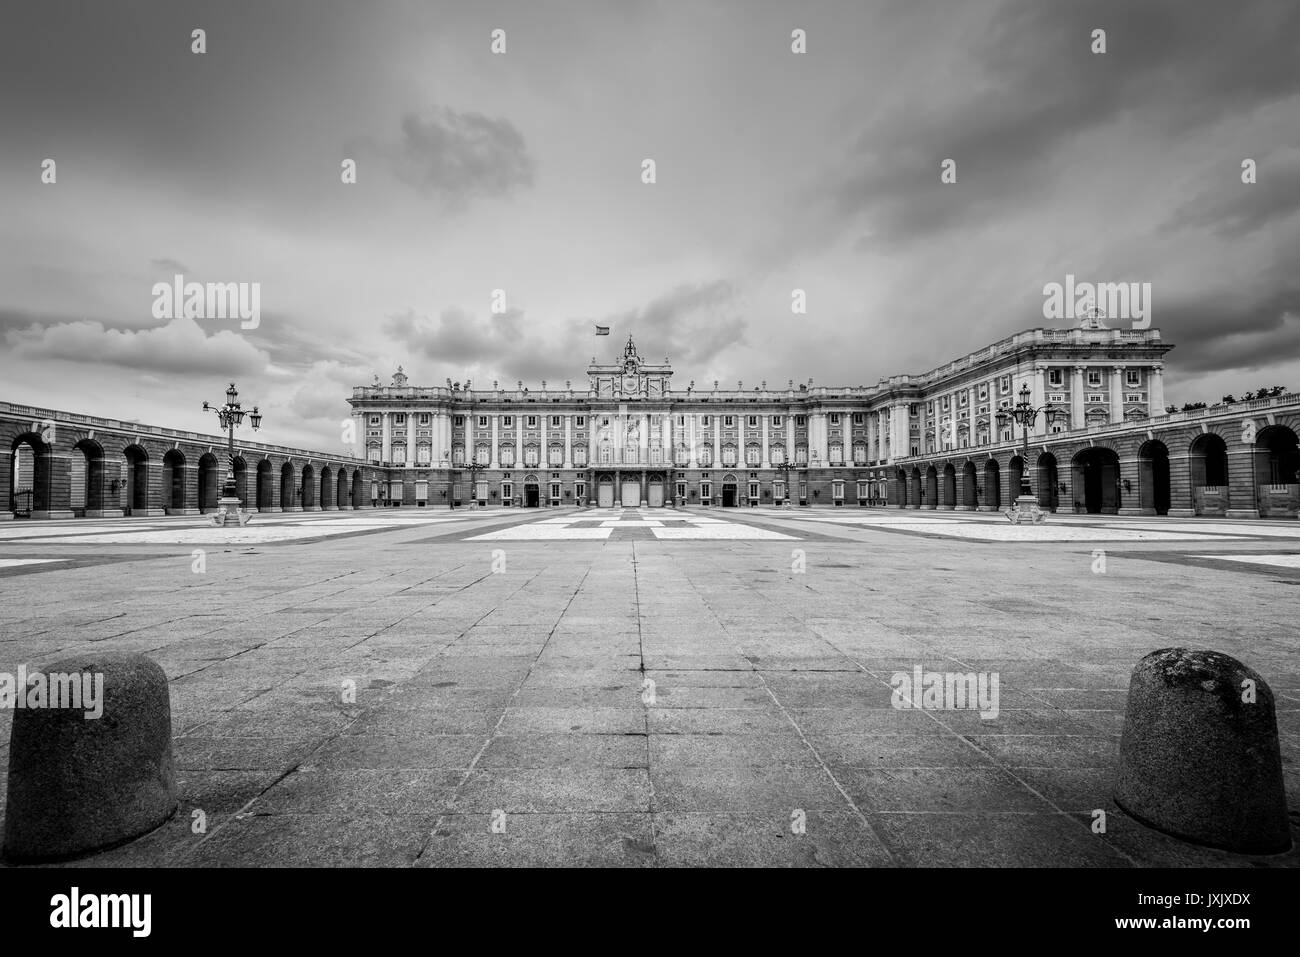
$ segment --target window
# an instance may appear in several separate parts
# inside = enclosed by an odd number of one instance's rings
[[[1124,401],[1128,402],[1139,403],[1144,401],[1144,397],[1142,393],[1129,393],[1124,396]]]
[[[747,426],[751,428],[756,428],[758,425],[758,421],[757,416],[747,416]]]
[[[700,417],[701,425],[704,427],[708,427],[710,424],[710,415],[703,415]]]
[[[553,501],[558,502],[561,494],[561,483],[550,483],[550,496]]]
[[[580,499],[585,499],[586,493],[586,483],[580,481],[575,483],[575,496]]]
[[[551,416],[551,428],[560,428],[562,424],[561,417],[559,416]]]
[[[748,447],[746,450],[746,464],[752,466],[758,466],[761,462],[761,450],[756,447]]]
[[[707,481],[702,481],[701,486],[701,497],[703,501],[707,503],[711,498],[711,482]]]
[[[397,425],[406,425],[406,415],[402,413],[394,413],[394,423]]]
[[[576,467],[580,468],[586,466],[587,462],[587,450],[583,447],[579,447],[574,450],[573,455],[573,460]]]
[[[602,445],[600,449],[600,461],[603,463],[612,463],[612,449],[607,445]]]
[[[770,449],[770,461],[775,465],[783,464],[785,460],[785,451],[783,446],[775,446]]]
[[[868,482],[864,481],[857,481],[857,498],[861,500],[870,497],[868,491]]]
[[[676,498],[678,502],[684,502],[686,498],[686,483],[682,482],[678,482],[676,485]]]
[[[806,417],[803,415],[797,415],[795,418],[795,423],[796,427],[805,427],[806,423]]]
[[[965,407],[968,405],[969,395],[967,391],[962,391],[959,395],[959,401],[958,403],[960,407]]]
[[[404,464],[406,460],[406,449],[405,445],[393,445],[390,459],[395,463]]]
[[[431,447],[427,445],[422,444],[417,446],[417,463],[423,465],[431,464]]]
[[[514,451],[513,447],[507,446],[502,446],[499,453],[501,466],[507,468],[514,466]]]
[[[724,416],[723,426],[726,428],[730,428],[734,427],[734,416]]]
[[[734,446],[726,446],[723,450],[723,465],[727,467],[735,466],[737,461],[737,453]]]
[[[807,501],[807,485],[805,482],[801,482],[799,486],[799,496],[801,503]]]
[[[759,482],[753,481],[748,483],[748,496],[750,500],[757,500],[759,497]]]
[[[1098,370],[1088,370],[1087,375],[1087,382],[1090,387],[1100,387],[1102,384],[1102,373]]]
[[[509,503],[513,498],[513,483],[509,482],[503,482],[501,488],[501,495],[503,503]]]
[[[832,482],[832,498],[836,501],[842,501],[844,497],[844,492],[845,484],[843,480],[836,480]]]
[[[528,468],[538,466],[539,452],[536,446],[530,446],[525,449],[525,464]]]
[[[378,415],[371,415],[369,420],[371,425],[377,426],[381,424],[381,417]]]
[[[553,447],[548,450],[548,464],[553,467],[559,467],[563,465],[564,457],[564,452],[562,448],[557,447]]]
[[[853,425],[862,425],[864,421],[864,417],[862,413],[853,413]]]
[[[771,417],[772,427],[778,427],[782,426],[783,422],[783,417],[780,415],[775,415]]]
[[[829,416],[829,420],[830,424],[834,425],[838,425],[840,422],[840,414],[836,413],[831,413]]]
[[[1134,387],[1141,385],[1141,371],[1138,369],[1126,369],[1126,381],[1127,385]]]
[[[491,453],[489,448],[485,446],[478,446],[475,451],[475,463],[482,465],[486,465],[490,464],[491,457]]]
[[[843,465],[843,444],[830,444],[829,453],[830,464],[835,465]]]
[[[909,403],[909,414],[912,416],[916,416],[918,413],[918,403]],[[946,404],[947,400],[945,398],[945,408],[947,408]]]
[[[454,417],[453,423],[455,427],[463,427],[463,416],[458,415]]]
[[[950,396],[944,396],[941,401],[941,409],[946,412],[950,410]]]
[[[378,447],[372,446],[368,449],[368,453],[367,457],[369,462],[378,463],[381,459],[381,449]]]
[[[699,452],[699,464],[703,467],[709,467],[712,463],[712,449],[708,446],[703,446]]]
[[[477,417],[477,424],[479,428],[487,428],[489,424],[488,416],[481,415]]]
[[[526,428],[533,429],[537,428],[537,416],[526,416]]]
[[[979,400],[982,401],[987,400],[988,396],[988,383],[982,383],[978,386],[977,395]]]
[[[465,450],[461,447],[456,447],[453,451],[453,463],[458,466],[463,466],[465,459]]]
[[[1048,382],[1050,385],[1059,387],[1063,385],[1063,370],[1055,368],[1048,370]]]
[[[507,428],[513,426],[513,416],[502,416],[502,426]]]
[[[868,457],[866,444],[855,444],[853,451],[853,456],[855,464],[865,464]]]
[[[999,380],[999,390],[1001,394],[1008,394],[1011,390],[1011,376],[1002,376]]]
[[[575,426],[579,428],[585,427],[585,416],[575,416]]]
[[[782,502],[785,498],[785,482],[782,480],[776,480],[773,484],[773,492],[774,500],[778,503]]]

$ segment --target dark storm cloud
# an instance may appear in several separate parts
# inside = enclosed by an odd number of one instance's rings
[[[1300,324],[1300,280],[1293,275],[1288,278],[1260,284],[1246,284],[1212,295],[1160,305],[1159,325],[1163,337],[1177,346],[1169,356],[1169,364],[1184,373],[1257,368],[1276,363],[1279,358],[1294,355]],[[1300,387],[1300,383],[1289,383],[1293,387]]]
[[[729,281],[719,279],[701,283],[679,285],[668,293],[656,298],[640,309],[609,316],[601,322],[612,325],[616,334],[619,328],[634,332],[642,355],[651,356],[672,352],[675,361],[701,367],[727,349],[744,343],[747,321],[734,311],[737,307],[737,291]]]
[[[1205,184],[1200,193],[1175,212],[1160,228],[1162,232],[1177,232],[1187,229],[1207,229],[1223,239],[1239,239],[1267,226],[1279,223],[1300,210],[1300,151],[1269,158],[1253,157],[1258,161],[1257,183],[1251,184],[1241,183],[1240,159],[1232,159],[1213,171],[1213,181]]]
[[[1087,152],[1089,131],[1116,122],[1140,123],[1148,131],[1180,136],[1300,92],[1300,5],[1288,0],[1243,4],[1188,4],[1183,0],[1044,3],[1039,0],[1014,0],[1001,6],[984,32],[969,41],[978,71],[942,88],[937,101],[909,98],[861,134],[842,173],[817,190],[827,220],[869,225],[862,246],[916,239],[956,226],[982,222],[1036,198],[1047,187],[1060,187],[1050,161],[1059,149]],[[1108,53],[1096,55],[1089,50],[1092,29],[1106,29]],[[957,163],[957,184],[940,183],[940,163],[949,157]],[[1131,172],[1157,180],[1166,173],[1158,164],[1153,170]]]
[[[93,321],[56,322],[10,330],[4,336],[5,351],[28,362],[59,361],[92,365],[96,367],[113,366],[133,372],[166,373],[181,376],[211,374],[221,377],[233,374],[260,372],[266,367],[267,358],[248,339],[236,332],[224,329],[211,333],[193,319],[178,319],[159,326],[135,330],[110,328]]]
[[[535,163],[519,130],[508,120],[442,107],[426,117],[407,112],[402,118],[400,140],[394,144],[377,144],[362,140],[353,144],[360,153],[369,148],[384,157],[397,177],[423,194],[437,197],[449,206],[460,207],[472,198],[510,195],[517,188],[531,186],[534,179]]]

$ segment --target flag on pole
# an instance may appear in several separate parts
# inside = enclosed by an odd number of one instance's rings
[[[596,330],[595,335],[600,336],[606,336],[610,334],[610,327],[606,326],[596,325]]]

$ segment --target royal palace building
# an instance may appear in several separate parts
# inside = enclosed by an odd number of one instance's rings
[[[1163,382],[1165,345],[1158,330],[1117,330],[1087,320],[1079,329],[1029,329],[919,375],[893,375],[870,386],[758,385],[728,388],[676,382],[669,360],[654,364],[640,355],[631,336],[614,362],[591,361],[585,384],[475,388],[468,382],[435,387],[412,386],[399,368],[391,383],[354,388],[351,405],[360,422],[368,464],[388,469],[388,484],[375,488],[376,504],[433,505],[463,502],[487,506],[749,506],[781,504],[976,509],[1004,508],[1019,490],[1022,471],[1029,466],[1043,506],[1057,510],[1066,495],[1078,511],[1160,513],[1172,508],[1169,459],[1149,462],[1148,501],[1130,495],[1137,473],[1127,479],[1118,451],[1108,445],[1066,468],[1051,449],[1092,433],[1143,434],[1152,420],[1166,419]],[[1030,430],[1031,462],[1025,465],[1019,428],[999,421],[998,412],[1013,407],[1026,386],[1033,406],[1053,405],[1062,413],[1051,421],[1041,415]],[[1283,447],[1270,484],[1291,485],[1280,472],[1293,464]],[[1227,512],[1227,476],[1214,474],[1224,502],[1210,502]],[[1289,492],[1279,494],[1278,507],[1296,507]],[[1210,455],[1212,471],[1227,465]]]

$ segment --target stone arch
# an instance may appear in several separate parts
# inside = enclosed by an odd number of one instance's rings
[[[949,462],[944,465],[942,477],[941,495],[939,505],[941,509],[952,509],[957,505],[956,480],[956,472],[953,463]]]
[[[1059,509],[1060,489],[1060,481],[1058,461],[1055,455],[1049,451],[1039,454],[1036,464],[1038,491],[1038,503],[1041,508],[1055,513]]]
[[[1008,464],[1008,475],[1007,490],[1013,502],[1016,497],[1024,494],[1025,485],[1024,480],[1026,476],[1025,460],[1020,453],[1012,456]]]
[[[335,493],[336,487],[333,474],[329,466],[326,464],[321,466],[319,485],[319,497],[320,507],[324,510],[337,510],[338,504]]]
[[[906,473],[901,467],[897,467],[890,474],[890,479],[888,485],[888,492],[889,504],[897,508],[905,508],[907,504],[907,484]]]
[[[297,511],[302,509],[298,502],[295,471],[292,462],[286,462],[281,466],[280,479],[280,506],[282,511]]]
[[[1260,430],[1257,435],[1254,453],[1254,475],[1260,517],[1274,518],[1295,516],[1300,509],[1300,449],[1295,431],[1287,425],[1275,424]]]
[[[963,464],[962,499],[961,506],[968,510],[976,510],[978,506],[978,479],[976,466],[973,461],[968,460]]]
[[[102,517],[106,508],[116,508],[116,501],[106,507],[104,494],[106,474],[103,447],[92,438],[83,438],[74,445],[71,466],[70,506],[74,514],[85,517]]]
[[[937,509],[939,502],[939,490],[938,473],[936,467],[932,464],[926,469],[925,478],[925,490],[923,502],[923,507],[929,509]]]
[[[167,514],[185,514],[186,508],[194,508],[188,504],[188,491],[186,487],[186,478],[187,464],[185,455],[178,449],[174,448],[168,450],[163,456],[162,481],[163,495]]]
[[[52,472],[52,448],[39,434],[32,432],[21,432],[13,440],[11,450],[10,501],[8,510],[20,516],[47,517],[53,509],[51,484]]]
[[[923,495],[922,474],[918,465],[914,465],[909,476],[909,507],[918,509],[922,507],[923,503]]]
[[[1171,479],[1169,451],[1164,442],[1157,440],[1148,440],[1138,449],[1139,491],[1139,506],[1145,514],[1168,515],[1171,505]]]
[[[149,509],[149,456],[147,450],[140,445],[132,443],[122,451],[126,463],[125,472],[126,486],[123,498],[129,515],[144,515]]]
[[[985,461],[983,481],[984,499],[985,504],[981,506],[981,510],[998,510],[1001,506],[1001,482],[1000,467],[998,461],[992,457]]]
[[[352,505],[353,509],[362,507],[367,501],[364,484],[364,477],[361,469],[354,469],[352,477]]]
[[[349,497],[349,487],[346,468],[341,466],[337,469],[336,484],[336,501],[338,509],[349,509],[354,506]]]
[[[235,495],[240,501],[242,507],[249,508],[256,508],[255,503],[250,499],[255,498],[256,488],[252,489],[254,494],[250,497],[247,462],[241,454],[236,454],[233,460],[233,469],[235,488]]]
[[[256,469],[257,477],[257,508],[259,512],[270,512],[276,510],[275,501],[275,482],[274,467],[270,459],[265,457],[258,461]]]
[[[206,513],[216,511],[219,499],[223,492],[223,483],[220,476],[220,467],[216,454],[207,451],[198,459],[197,480],[197,502],[200,512]]]
[[[1224,515],[1231,504],[1227,448],[1224,438],[1215,432],[1207,432],[1195,437],[1189,447],[1189,464],[1193,511],[1198,515]]]
[[[1103,446],[1096,446],[1083,449],[1075,455],[1072,465],[1074,480],[1075,510],[1093,514],[1117,514],[1120,506],[1120,469],[1118,456],[1114,449]]]
[[[317,499],[316,478],[316,471],[309,462],[303,464],[299,477],[299,483],[301,507],[303,511],[312,511],[320,509]]]

